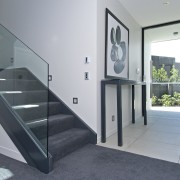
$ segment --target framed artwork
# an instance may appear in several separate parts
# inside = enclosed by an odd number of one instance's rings
[[[105,78],[118,79],[128,79],[129,77],[129,30],[114,14],[107,9],[106,10],[106,19],[105,48]]]

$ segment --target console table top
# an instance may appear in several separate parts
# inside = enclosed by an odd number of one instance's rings
[[[146,82],[141,81],[129,80],[115,79],[110,80],[106,79],[100,81],[103,83],[106,84],[113,84],[128,85],[146,85]]]

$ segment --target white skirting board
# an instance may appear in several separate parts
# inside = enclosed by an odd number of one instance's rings
[[[14,151],[10,149],[0,146],[0,154],[3,154],[4,155],[12,158],[22,162],[27,163],[20,153],[21,152]]]
[[[26,161],[16,147],[10,138],[1,125],[0,126],[0,138],[1,136],[0,141],[0,153],[4,155],[12,158],[22,162],[27,163]]]
[[[117,128],[115,128],[111,130],[106,132],[106,138],[110,137],[111,136],[117,132]],[[123,121],[123,128],[131,124],[132,121]],[[139,114],[137,114],[135,120],[135,121],[143,118],[142,117],[140,114]],[[97,138],[97,143],[100,143],[101,141],[101,136],[100,134]]]

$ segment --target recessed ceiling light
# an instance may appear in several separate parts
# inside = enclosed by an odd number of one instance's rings
[[[165,5],[165,6],[170,4],[170,2],[168,1],[164,2],[163,1],[163,5]]]

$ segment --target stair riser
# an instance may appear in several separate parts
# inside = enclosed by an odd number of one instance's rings
[[[45,105],[38,107],[23,109],[17,109],[15,110],[20,117],[21,117],[24,122],[25,122],[36,119],[40,119],[47,118],[48,116],[57,114],[61,113],[61,108],[60,104],[52,104],[54,105],[50,105],[49,108]]]
[[[27,71],[25,70],[19,70],[9,69],[5,69],[7,70],[0,71],[0,78],[5,79],[26,79],[33,80],[34,78],[34,76]]]
[[[42,139],[47,138],[48,135],[47,126],[48,125],[44,126],[46,125],[42,126],[38,128],[39,127],[33,128],[31,128],[31,130],[38,139]]]
[[[80,148],[89,143],[90,136],[87,136],[87,135],[83,137],[82,138],[75,141],[74,142],[67,145],[63,147],[62,145],[54,154],[53,152],[53,161],[56,161],[62,158],[72,152]]]
[[[37,92],[29,91],[31,92],[16,94],[5,94],[3,95],[7,101],[8,101],[10,105],[15,106],[19,105],[28,104],[42,102],[47,102],[48,100],[48,91],[43,91]]]
[[[37,81],[23,81],[9,80],[7,81],[0,81],[0,91],[24,91],[39,90],[44,90],[45,88]]]
[[[69,129],[73,128],[74,124],[74,119],[73,117],[68,119],[67,119],[64,121],[60,121],[56,120],[58,121],[51,123],[50,121],[49,125],[48,130],[49,128],[49,136],[51,136],[58,133],[62,132]]]
[[[48,126],[49,131],[48,134],[50,136],[52,136],[56,134],[67,130],[73,128],[74,124],[74,119],[75,118],[72,117],[68,118],[63,121],[59,120],[53,121],[51,122],[49,119]],[[43,124],[35,126],[36,127],[29,126],[33,132],[38,138],[39,139],[46,138],[47,134],[47,122],[44,122]]]

